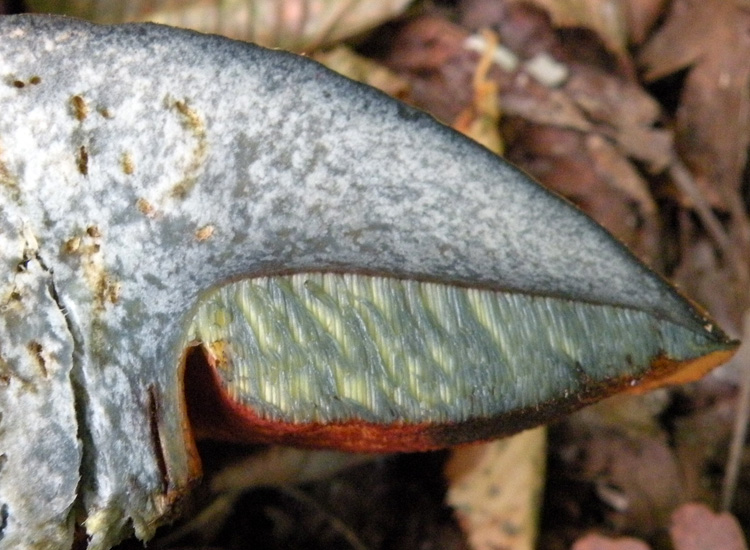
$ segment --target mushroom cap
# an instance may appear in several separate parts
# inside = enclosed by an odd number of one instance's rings
[[[76,521],[82,521],[92,550],[109,548],[131,532],[148,539],[200,474],[182,388],[188,347],[199,343],[207,364],[205,393],[218,389],[217,417],[265,441],[279,431],[283,441],[338,446],[373,433],[371,448],[390,449],[383,441],[394,435],[403,449],[433,447],[519,430],[633,384],[646,387],[695,377],[728,358],[736,346],[708,319],[589,218],[493,154],[422,113],[300,57],[222,38],[153,25],[98,26],[65,17],[17,16],[0,18],[0,444],[0,534],[7,547],[70,548]],[[219,350],[204,312],[225,309],[232,321],[254,330],[272,324],[293,337],[303,326],[278,308],[315,311],[314,298],[331,305],[330,321],[366,318],[367,300],[346,286],[316,294],[311,281],[324,288],[340,274],[383,295],[385,301],[370,297],[372,320],[379,316],[394,335],[393,342],[341,348],[346,377],[371,350],[365,376],[372,380],[390,346],[399,345],[399,328],[436,318],[430,330],[437,349],[459,348],[450,363],[469,370],[445,370],[445,379],[460,376],[468,390],[457,400],[459,415],[451,418],[450,395],[439,408],[445,416],[409,416],[425,409],[419,401],[394,412],[390,404],[369,411],[360,403],[340,414],[330,402],[320,416],[300,414],[231,388],[229,375],[218,376]],[[492,389],[491,358],[502,356],[509,369],[541,370],[541,377],[517,385],[535,391],[537,380],[549,380],[535,397],[518,397],[512,372]],[[272,352],[266,367],[233,356],[238,367],[268,368],[300,388],[300,374],[327,365],[314,341],[307,349],[314,369],[292,370]],[[474,347],[463,326],[479,326],[482,315],[518,329],[515,343],[503,349],[504,331],[488,330]],[[269,307],[240,316],[243,300],[252,293]],[[511,399],[502,406],[472,403],[479,394]],[[395,389],[403,376],[419,373],[396,363]],[[444,298],[408,300],[428,290]],[[293,287],[300,276],[299,290],[285,294],[272,288]],[[384,332],[362,330],[374,343]],[[315,380],[323,387],[341,373]],[[418,308],[443,315],[416,315]],[[405,394],[421,391],[418,381]]]

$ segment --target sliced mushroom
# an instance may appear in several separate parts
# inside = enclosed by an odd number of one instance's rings
[[[152,25],[98,26],[67,18],[20,16],[0,19],[0,548],[70,548],[76,527],[89,538],[89,550],[107,549],[132,532],[146,539],[169,517],[200,472],[183,389],[183,370],[196,431],[202,435],[364,450],[426,449],[510,433],[544,421],[614,392],[694,379],[729,358],[736,346],[709,320],[582,213],[491,153],[421,113],[304,58],[212,36]]]

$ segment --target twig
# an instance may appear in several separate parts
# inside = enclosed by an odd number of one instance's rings
[[[705,228],[734,272],[740,289],[749,289],[750,275],[748,271],[748,220],[744,208],[740,207],[741,201],[737,196],[728,197],[732,219],[739,225],[740,235],[739,247],[733,242],[717,218],[696,184],[692,176],[681,160],[675,157],[670,165],[670,175],[680,190],[692,200],[695,208]],[[741,466],[750,417],[750,309],[747,309],[743,319],[743,344],[731,362],[739,365],[742,373],[729,456],[726,465],[722,491],[722,510],[729,511],[732,505]]]
[[[699,189],[692,175],[682,161],[675,156],[671,162],[669,172],[677,187],[691,199],[698,214],[705,228],[735,273],[739,288],[747,288],[750,281],[747,262],[737,251],[726,232]]]
[[[295,487],[289,486],[280,488],[281,493],[282,492],[306,506],[314,510],[324,518],[335,532],[344,538],[349,545],[354,550],[368,550],[368,547],[361,541],[356,533],[345,523],[340,518],[324,508],[319,502],[303,491]]]
[[[750,258],[750,220],[743,200],[739,193],[735,188],[726,193],[724,198],[728,206],[730,214],[738,236],[741,247],[741,256],[745,258]]]
[[[730,511],[736,489],[748,427],[748,419],[750,415],[750,309],[745,312],[743,320],[743,344],[731,361],[740,366],[742,374],[741,382],[729,455],[725,469],[722,491],[722,511]]]

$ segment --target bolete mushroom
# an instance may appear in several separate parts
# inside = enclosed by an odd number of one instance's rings
[[[200,473],[182,385],[188,386],[196,431],[206,435],[359,450],[420,450],[503,435],[540,423],[617,391],[692,380],[729,358],[736,346],[708,319],[585,215],[485,149],[421,113],[304,58],[217,37],[152,25],[99,26],[67,18],[17,15],[0,21],[0,548],[70,548],[76,528],[87,537],[89,550],[107,549],[132,532],[145,540],[164,521]]]

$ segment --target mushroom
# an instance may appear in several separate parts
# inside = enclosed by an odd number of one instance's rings
[[[730,357],[736,346],[716,325],[585,215],[485,149],[417,111],[304,58],[218,37],[153,25],[99,26],[68,18],[17,15],[0,19],[0,542],[0,548],[71,548],[75,529],[87,536],[89,550],[107,549],[132,533],[145,540],[172,515],[201,472],[193,435],[371,451],[422,450],[508,434],[548,420],[623,389],[645,389],[695,379]]]

